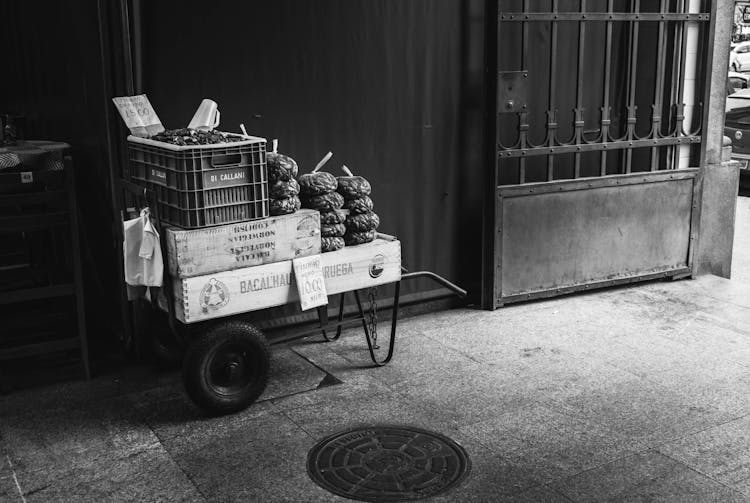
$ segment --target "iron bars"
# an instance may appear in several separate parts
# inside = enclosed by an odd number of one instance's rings
[[[532,182],[678,168],[701,141],[700,114],[702,90],[696,87],[702,81],[696,61],[705,47],[710,14],[698,11],[705,7],[705,0],[550,0],[545,2],[550,12],[533,12],[530,0],[499,0],[497,82],[497,160],[500,184]],[[502,162],[514,161],[513,177],[503,176]],[[578,12],[566,12],[560,9],[576,4]],[[593,6],[599,7],[604,12],[594,12]]]

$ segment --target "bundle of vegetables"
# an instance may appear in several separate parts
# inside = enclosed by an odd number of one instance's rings
[[[270,208],[270,214],[273,216],[293,213],[300,209],[301,203],[299,197],[300,189],[300,185],[296,179],[298,168],[297,164],[291,157],[278,153],[278,140],[273,139],[273,151],[266,154],[266,160],[269,182]]]
[[[346,231],[344,224],[346,214],[340,210],[344,203],[344,199],[337,191],[338,183],[336,179],[331,173],[319,171],[332,156],[332,152],[328,152],[311,173],[301,175],[299,179],[300,191],[303,207],[318,210],[321,214],[321,246],[322,252],[334,251],[343,248],[345,244],[343,237]]]
[[[344,199],[343,208],[349,211],[344,223],[346,230],[344,237],[345,244],[349,246],[367,243],[373,241],[376,235],[376,230],[380,223],[379,217],[373,210],[374,205],[370,197],[371,191],[371,185],[366,179],[360,176],[356,176],[345,166],[341,167],[347,176],[337,177],[338,186],[337,190]]]

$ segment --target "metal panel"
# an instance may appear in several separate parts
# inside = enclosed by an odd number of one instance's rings
[[[652,172],[498,188],[500,250],[499,293],[496,305],[521,300],[614,284],[618,282],[687,273],[691,225],[691,215],[696,169],[669,172]]]

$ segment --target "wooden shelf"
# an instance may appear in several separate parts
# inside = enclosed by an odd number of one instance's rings
[[[54,227],[66,225],[70,224],[70,216],[68,211],[59,211],[55,212],[50,212],[12,216],[0,217],[0,233],[25,232],[48,229]]]
[[[0,291],[0,304],[8,304],[33,300],[46,299],[64,296],[73,295],[77,292],[75,283],[67,283],[63,284],[46,286],[13,290],[5,291]]]
[[[16,346],[9,348],[0,348],[0,361],[21,358],[53,352],[79,348],[80,344],[80,339],[76,337],[62,339]]]

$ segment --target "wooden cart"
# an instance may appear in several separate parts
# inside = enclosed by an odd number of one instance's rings
[[[167,311],[171,332],[185,350],[183,361],[183,381],[188,395],[199,406],[211,414],[226,414],[244,409],[260,397],[266,386],[270,368],[269,346],[321,333],[325,341],[334,341],[339,338],[344,327],[362,325],[369,354],[375,367],[387,364],[393,357],[398,318],[401,281],[427,277],[462,297],[466,296],[466,291],[436,274],[428,271],[409,272],[401,266],[400,244],[395,237],[380,233],[375,242],[324,254],[321,259],[348,278],[344,280],[329,277],[326,281],[327,293],[339,296],[338,314],[334,319],[329,318],[327,305],[317,308],[318,326],[287,329],[283,335],[270,341],[244,314],[297,301],[295,285],[286,278],[291,277],[291,261],[279,262],[240,270],[256,276],[255,280],[242,277],[235,271],[215,273],[208,282],[205,276],[183,279],[171,277],[166,266],[163,291],[166,298],[161,307]],[[384,354],[379,356],[376,302],[370,289],[370,309],[364,310],[360,291],[387,284],[394,285],[390,334]],[[130,182],[121,181],[121,188],[135,201],[136,207],[148,206],[153,197],[149,190]],[[252,285],[265,278],[271,281],[280,276],[273,288],[256,290]],[[346,295],[353,295],[357,310],[352,314],[344,314]],[[241,295],[253,297],[253,302],[229,304],[229,299]],[[163,232],[161,241],[163,257],[168,258]],[[158,214],[152,214],[152,218],[158,223]]]

